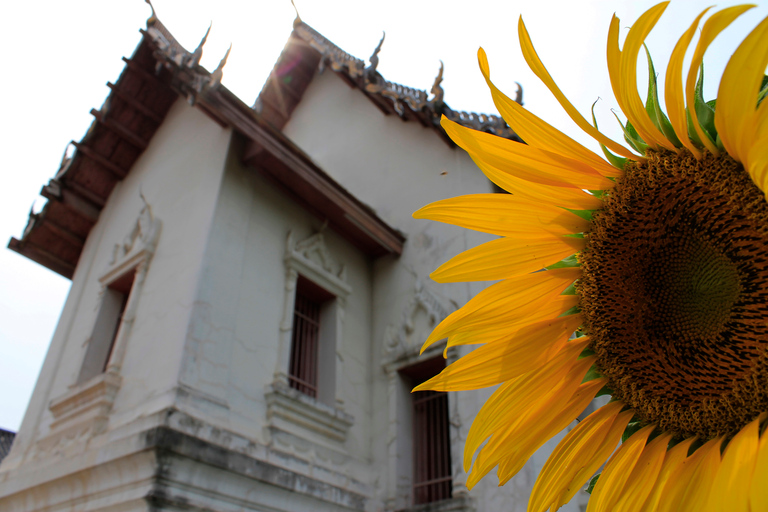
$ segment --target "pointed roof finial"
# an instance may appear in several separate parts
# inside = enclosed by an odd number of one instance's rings
[[[145,0],[145,4],[146,3],[150,6],[151,10],[151,15],[146,21],[146,25],[147,29],[148,29],[158,21],[154,7],[151,2],[151,0]]]
[[[212,21],[211,21],[208,28],[196,49],[194,51],[189,58],[187,62],[187,67],[193,68],[199,64],[202,56],[203,51],[203,47],[206,42],[212,27]]]
[[[378,65],[379,61],[378,55],[382,48],[383,43],[385,39],[385,32],[383,31],[381,40],[380,41],[369,59],[370,63],[369,70],[370,68],[371,72],[375,71]]]
[[[443,60],[440,60],[440,68],[438,74],[435,79],[431,88],[430,91],[433,94],[432,103],[437,104],[443,103],[444,91],[440,83],[443,81],[444,65]]]
[[[291,0],[291,3],[296,13],[296,16],[293,22],[293,27],[294,29],[298,27],[302,22],[298,9],[294,1],[295,0]]]
[[[229,48],[217,67],[213,72],[210,77],[209,83],[209,87],[214,87],[221,83],[223,76],[223,69],[226,64],[232,48],[232,44],[230,44]]]
[[[517,90],[515,100],[516,104],[517,102],[521,107],[523,104],[523,90],[522,86],[519,82],[515,82],[517,85]]]

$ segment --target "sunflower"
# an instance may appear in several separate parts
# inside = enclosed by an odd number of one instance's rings
[[[511,194],[478,194],[442,200],[420,209],[413,215],[501,236],[450,259],[431,275],[438,282],[498,280],[440,323],[425,342],[425,347],[447,337],[447,346],[480,345],[415,390],[459,391],[499,385],[472,423],[465,446],[464,464],[470,488],[495,467],[502,485],[515,475],[538,448],[569,425],[596,396],[609,395],[611,400],[584,419],[563,438],[542,469],[530,497],[529,511],[558,510],[605,465],[593,488],[588,511],[768,510],[768,345],[768,104],[764,74],[768,60],[768,17],[742,41],[724,69],[716,102],[702,99],[703,54],[717,35],[753,5],[731,7],[715,12],[701,25],[708,9],[698,15],[676,44],[665,73],[665,114],[657,91],[656,74],[649,55],[649,88],[644,104],[636,88],[637,59],[647,36],[667,6],[667,1],[647,10],[630,29],[620,50],[618,18],[614,15],[608,32],[607,61],[613,92],[627,120],[622,126],[627,146],[611,140],[583,117],[565,97],[537,56],[521,18],[518,31],[525,60],[579,127],[601,144],[605,158],[596,155],[506,97],[492,82],[485,53],[479,50],[479,64],[500,114],[527,145],[471,130],[443,118],[442,126],[455,142],[467,151],[488,178]],[[686,74],[683,60],[700,25],[700,35]]]

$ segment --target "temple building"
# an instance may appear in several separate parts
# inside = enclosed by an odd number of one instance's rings
[[[469,512],[524,511],[534,479],[553,444],[546,445],[513,480],[500,488],[492,475],[467,492],[462,449],[473,418],[492,390],[410,394],[413,386],[438,373],[445,364],[443,343],[418,354],[431,329],[486,285],[439,285],[428,274],[453,255],[493,237],[411,217],[412,212],[429,202],[456,195],[499,191],[439,127],[441,114],[469,127],[520,141],[500,117],[452,110],[444,101],[441,69],[430,93],[389,82],[377,70],[379,45],[368,64],[340,49],[299,19],[255,106],[248,106],[220,83],[226,58],[212,73],[199,66],[203,45],[187,52],[154,17],[105,101],[83,139],[74,143],[42,194],[48,202],[9,248],[72,280],[72,286],[21,427],[0,467],[0,511],[414,511]],[[461,347],[447,350],[448,363],[472,349]],[[584,510],[583,492],[564,511]]]

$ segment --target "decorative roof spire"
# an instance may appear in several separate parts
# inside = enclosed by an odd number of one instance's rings
[[[438,74],[435,79],[430,91],[433,96],[431,103],[435,105],[440,105],[443,103],[444,91],[441,85],[441,83],[443,80],[444,64],[442,60],[440,60],[440,68]]]
[[[217,67],[213,72],[210,77],[209,83],[209,87],[214,87],[220,84],[223,77],[223,69],[226,64],[228,58],[230,54],[232,48],[232,44],[230,44],[229,48]]]
[[[151,2],[151,0],[145,0],[146,3],[150,6],[151,10],[151,15],[146,21],[146,25],[147,29],[148,29],[154,25],[158,20],[154,7]]]
[[[522,106],[523,104],[523,90],[522,86],[519,82],[515,82],[517,85],[517,90],[515,100],[515,102]]]
[[[202,55],[203,51],[203,47],[206,42],[212,27],[212,21],[211,21],[208,28],[196,49],[194,51],[190,56],[187,62],[187,67],[192,68],[196,67],[200,62]]]
[[[291,3],[296,13],[296,16],[293,22],[293,27],[294,29],[302,23],[301,17],[300,17],[298,9],[295,4],[294,0],[291,0]]]
[[[383,32],[382,37],[380,41],[375,49],[372,54],[369,60],[370,64],[369,68],[371,72],[375,72],[379,62],[378,53],[381,51],[383,43],[385,39],[386,34],[387,33]]]

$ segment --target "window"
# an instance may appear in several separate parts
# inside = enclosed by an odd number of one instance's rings
[[[413,503],[416,505],[444,500],[452,497],[452,473],[449,426],[448,397],[447,393],[431,391],[419,391],[411,394],[412,408],[413,442],[412,450],[413,456]],[[444,359],[438,356],[400,370],[401,375],[406,378],[409,386],[416,386],[440,372],[445,365]]]
[[[327,382],[331,379],[335,380],[335,375],[329,375],[335,367],[334,360],[335,356],[334,321],[330,314],[335,305],[333,295],[304,277],[299,275],[297,282],[293,318],[290,364],[288,377],[290,387],[312,397],[327,401],[329,388],[335,388],[335,383]],[[329,358],[331,364],[324,364]]]
[[[109,363],[128,300],[134,281],[135,269],[121,276],[110,284],[104,290],[102,300],[94,327],[77,383],[82,383],[105,371]]]

